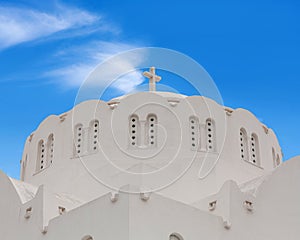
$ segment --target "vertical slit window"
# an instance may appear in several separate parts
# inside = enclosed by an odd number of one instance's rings
[[[206,128],[207,144],[207,151],[212,152],[216,151],[216,146],[215,129],[215,124],[213,120],[211,119],[207,119],[206,124]]]
[[[192,150],[197,150],[199,148],[200,140],[200,136],[199,121],[197,117],[193,116],[191,116],[189,121],[190,133],[190,141]]]
[[[148,131],[148,135],[147,133],[148,138],[148,142],[149,146],[153,146],[153,147],[157,145],[157,116],[152,114],[147,117],[147,122],[148,128],[147,126]]]
[[[274,147],[272,147],[272,153],[273,167],[275,168],[277,166],[277,162],[276,155]]]
[[[89,128],[90,134],[89,132],[90,140],[90,146],[89,148],[92,153],[96,152],[98,149],[99,133],[99,129],[100,129],[99,125],[99,121],[98,120],[94,120],[90,122],[90,126]]]
[[[47,166],[51,165],[53,161],[54,151],[54,135],[52,134],[50,134],[48,138],[47,145]]]
[[[133,147],[137,147],[138,143],[138,126],[139,120],[137,116],[136,115],[132,115],[131,117],[130,115],[129,124],[129,134],[130,140],[129,138],[130,144]]]
[[[46,152],[44,140],[40,140],[38,144],[37,163],[36,171],[39,171],[44,169],[46,165],[45,161],[46,159]]]
[[[75,152],[75,156],[81,156],[83,152],[83,126],[82,124],[78,124],[75,126],[74,137]]]
[[[280,154],[277,154],[276,161],[276,165],[279,166],[281,162],[279,155]]]
[[[250,158],[252,163],[259,166],[260,165],[259,156],[259,145],[258,138],[256,134],[251,134],[251,138],[250,141],[251,139],[250,143],[251,141],[250,152],[251,152],[250,155],[251,155]]]
[[[248,146],[247,133],[245,129],[243,127],[240,131],[240,152],[241,160],[249,161],[248,154]]]

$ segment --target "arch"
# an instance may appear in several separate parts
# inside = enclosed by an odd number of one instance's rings
[[[95,120],[90,121],[89,128],[89,151],[90,153],[94,153],[98,151],[99,133],[99,129],[100,129],[99,125],[99,121],[97,119],[93,119]]]
[[[182,237],[183,236],[178,233],[172,233],[171,235],[170,233],[169,240],[184,240],[184,238]]]
[[[80,123],[76,125],[74,129],[74,156],[81,156],[83,153],[83,146],[84,142],[83,133],[83,125]]]
[[[207,139],[207,151],[210,152],[215,152],[216,150],[216,136],[215,123],[213,119],[210,118],[206,120],[206,127],[205,127]]]
[[[85,236],[81,239],[84,240],[93,240],[93,238],[89,235]]]
[[[272,147],[272,153],[273,167],[275,168],[277,166],[277,162],[276,155],[274,147]]]
[[[40,171],[44,169],[46,165],[45,160],[46,162],[46,152],[44,140],[41,139],[38,143],[37,158],[36,171]]]
[[[254,133],[251,134],[250,145],[250,159],[251,163],[256,164],[254,165],[260,166],[260,160],[259,143],[258,136]]]
[[[51,165],[53,161],[54,151],[54,135],[55,134],[51,133],[48,138],[47,143],[47,161],[46,166],[47,166]]]
[[[146,129],[147,133],[146,132],[147,139],[146,144],[147,142],[148,146],[153,147],[157,146],[157,116],[154,114],[149,114],[147,117],[146,125]]]
[[[248,148],[248,142],[247,131],[243,128],[241,128],[240,131],[240,152],[241,160],[248,161],[249,161]]]
[[[198,117],[194,116],[191,116],[189,119],[190,138],[191,149],[194,150],[198,150],[200,146],[200,130],[199,121]]]
[[[275,149],[276,148],[272,147],[272,152],[273,166],[275,168],[281,164],[281,160],[279,154],[276,154]]]
[[[139,134],[140,128],[139,117],[137,115],[133,114],[129,117],[129,138],[130,146],[133,147],[137,147],[139,143]]]
[[[279,166],[281,164],[281,160],[279,154],[277,154],[276,161],[276,166]]]

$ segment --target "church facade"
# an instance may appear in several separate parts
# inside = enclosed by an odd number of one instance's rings
[[[69,111],[58,116],[52,115],[45,119],[36,130],[27,138],[21,163],[20,180],[13,179],[0,172],[0,240],[56,240],[61,239],[76,240],[125,239],[129,240],[150,239],[192,240],[205,239],[214,240],[237,239],[249,240],[284,239],[296,240],[300,238],[300,156],[283,163],[281,149],[276,136],[273,131],[263,124],[249,111],[242,109],[233,109],[222,106],[210,99],[200,96],[187,96],[166,92],[156,92],[152,85],[152,91],[137,93],[120,97],[107,102],[96,100],[89,101],[79,104]]]

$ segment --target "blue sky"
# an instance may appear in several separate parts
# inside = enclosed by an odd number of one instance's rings
[[[300,154],[300,113],[299,109],[300,77],[300,4],[297,0],[275,1],[231,1],[176,1],[123,1],[119,0],[99,1],[76,0],[72,1],[42,1],[38,0],[26,1],[0,1],[0,106],[1,110],[0,121],[1,130],[0,147],[0,169],[14,177],[19,177],[19,163],[26,138],[44,118],[51,114],[59,114],[72,108],[79,86],[91,69],[112,54],[134,48],[154,46],[173,49],[188,55],[200,63],[210,74],[221,92],[225,105],[235,108],[242,107],[250,110],[262,121],[276,132],[284,152],[285,160]],[[135,85],[116,86],[106,95],[107,99],[134,89]],[[178,91],[188,95],[193,94],[190,89],[174,84]],[[163,79],[164,84],[172,83],[167,79]]]

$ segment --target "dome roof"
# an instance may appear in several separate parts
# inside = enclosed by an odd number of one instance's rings
[[[140,92],[115,98],[107,102],[100,100],[93,100],[80,103],[71,110],[58,116],[52,115],[42,122],[36,131],[27,139],[22,160],[21,179],[33,185],[43,184],[52,187],[58,188],[62,192],[70,191],[74,196],[86,196],[91,199],[104,193],[111,189],[119,190],[125,185],[136,186],[131,191],[138,192],[142,188],[158,190],[176,199],[186,202],[192,202],[217,191],[227,179],[233,179],[238,183],[242,183],[258,177],[280,164],[282,159],[280,146],[273,131],[263,126],[261,122],[249,111],[242,109],[233,110],[220,105],[211,99],[200,96],[190,96],[169,92],[152,92]],[[93,185],[94,192],[87,191],[86,184]],[[72,188],[75,180],[79,187]],[[62,181],[67,176],[70,181]]]
[[[152,91],[154,92],[150,92],[152,93],[160,96],[166,98],[176,98],[183,99],[187,97],[187,96],[182,94],[170,92],[166,92]],[[133,93],[131,94],[123,95],[112,99],[108,102],[118,102],[126,98],[135,94],[137,93]]]

